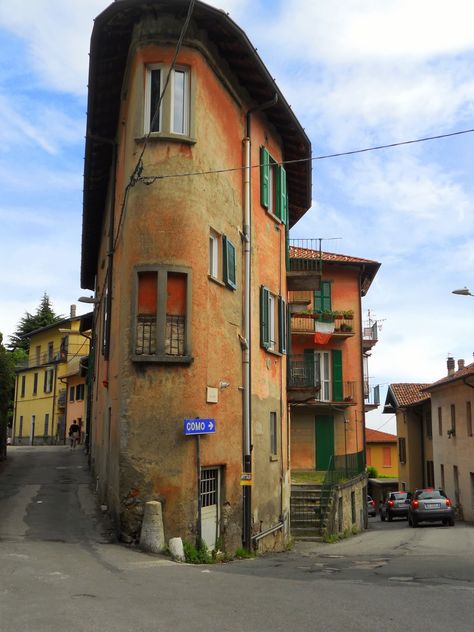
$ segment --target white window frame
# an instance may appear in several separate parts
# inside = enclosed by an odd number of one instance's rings
[[[220,280],[220,276],[219,264],[220,258],[219,258],[221,246],[221,240],[220,236],[215,231],[211,230],[209,238],[209,274],[213,279]]]
[[[316,351],[314,354],[314,364],[315,362],[314,370],[315,380],[319,382],[321,386],[318,398],[319,401],[331,401],[332,381],[331,353],[328,351]]]
[[[269,338],[269,345],[268,349],[274,352],[277,341],[275,339],[275,312],[277,304],[278,304],[275,295],[269,292],[268,303],[268,316]]]
[[[171,89],[170,120],[170,129],[171,133],[185,136],[189,135],[190,100],[189,81],[189,75],[190,77],[189,69],[185,67],[175,67],[172,72],[170,77]],[[183,130],[176,130],[174,116],[175,112],[176,92],[176,82],[175,78],[177,73],[181,73],[184,75],[183,96],[182,100],[183,118]]]

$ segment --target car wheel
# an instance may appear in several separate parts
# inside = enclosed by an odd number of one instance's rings
[[[451,519],[450,517],[448,525],[451,526],[451,527],[455,525],[455,521],[452,517]]]
[[[382,511],[380,513],[380,517],[381,521],[385,521],[385,517]]]

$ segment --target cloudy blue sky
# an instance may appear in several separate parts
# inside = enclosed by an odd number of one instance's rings
[[[474,3],[470,0],[338,0],[218,0],[210,3],[223,9],[245,30],[310,136],[315,156],[474,128]],[[381,261],[382,267],[364,303],[381,322],[380,341],[371,355],[370,374],[373,385],[400,381],[427,382],[443,377],[448,353],[471,362],[474,349],[474,298],[451,295],[451,290],[466,285],[474,292],[474,134],[469,134],[382,151],[313,162],[313,207],[294,229],[292,237],[339,238],[322,244],[325,249]],[[108,5],[107,0],[6,0],[0,4],[0,260],[0,331],[9,336],[24,312],[34,310],[46,290],[58,312],[66,314],[82,291],[79,282],[82,184],[89,41],[93,18]],[[368,426],[394,431],[394,422],[376,410],[368,416]]]

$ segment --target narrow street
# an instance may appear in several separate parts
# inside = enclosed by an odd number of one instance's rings
[[[428,625],[431,630],[471,630],[472,601],[474,594],[474,529],[459,522],[454,528],[433,526],[410,529],[405,521],[383,523],[372,517],[369,531],[336,544],[297,543],[291,551],[227,564],[200,566],[173,563],[167,557],[147,555],[114,542],[98,510],[84,452],[60,446],[56,447],[11,447],[7,463],[0,467],[0,632],[173,631],[296,630],[353,631],[411,629]]]

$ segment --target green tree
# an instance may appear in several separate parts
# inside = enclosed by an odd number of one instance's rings
[[[28,353],[29,347],[30,341],[27,335],[32,332],[38,329],[55,323],[64,318],[64,317],[55,313],[52,307],[50,299],[46,291],[34,315],[27,312],[21,319],[15,332],[10,338],[10,342],[9,346],[11,350],[18,349],[22,349]]]
[[[15,363],[25,355],[23,351],[11,352],[7,351],[3,345],[3,337],[0,332],[0,461],[6,458],[7,426],[11,422],[13,410],[13,400],[15,377]]]

